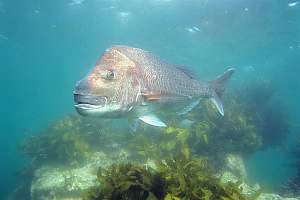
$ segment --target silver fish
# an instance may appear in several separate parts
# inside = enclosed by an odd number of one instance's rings
[[[210,98],[218,110],[221,115],[224,115],[223,105],[220,97],[225,89],[224,85],[234,72],[233,68],[227,69],[224,73],[213,80],[208,82],[200,81],[188,70],[182,67],[166,63],[150,53],[141,49],[124,46],[113,46],[105,51],[89,74],[77,83],[74,92],[75,107],[79,114],[89,116],[107,117],[108,118],[126,116],[134,116],[138,119],[148,124],[161,127],[165,127],[167,125],[154,114],[159,105],[177,108],[176,103],[182,102],[186,107],[179,113],[183,114],[188,112],[194,108],[201,98]]]

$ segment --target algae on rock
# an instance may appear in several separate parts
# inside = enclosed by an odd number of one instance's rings
[[[198,200],[214,199],[241,200],[246,199],[240,192],[239,188],[232,183],[222,184],[218,178],[210,171],[205,158],[194,158],[190,159],[189,156],[182,154],[178,154],[176,157],[158,161],[157,160],[155,169],[137,164],[128,163],[122,164],[114,164],[107,170],[100,168],[98,172],[98,179],[100,183],[98,188],[93,187],[84,193],[83,196],[84,200],[113,199],[133,199],[148,200],[152,199],[163,200],[179,199]]]
[[[153,199],[161,199],[164,195],[164,191],[165,183],[163,179],[161,179],[159,175],[146,169],[145,167],[137,164],[125,163],[121,164],[114,164],[108,169],[99,168],[98,174],[97,176],[100,183],[100,188],[94,187],[82,194],[84,200],[101,199],[121,200],[124,199],[136,199],[145,200],[150,198]]]
[[[35,135],[31,137],[24,141],[21,147],[22,153],[30,156],[37,166],[48,162],[55,163],[59,164],[76,163],[80,162],[87,158],[91,152],[90,146],[85,137],[80,131],[79,125],[80,123],[80,119],[72,116],[68,116],[62,120],[58,121],[41,133]]]

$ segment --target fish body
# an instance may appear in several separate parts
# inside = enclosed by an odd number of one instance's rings
[[[181,114],[188,112],[196,106],[200,98],[210,98],[216,106],[221,114],[224,115],[223,106],[220,97],[225,89],[224,85],[230,77],[234,71],[233,67],[229,69],[212,81],[206,82],[198,80],[188,69],[167,63],[150,53],[141,49],[125,46],[113,46],[105,51],[89,74],[85,78],[78,82],[75,88],[74,93],[75,106],[78,112],[83,115],[106,117],[118,117],[130,114],[151,125],[158,126],[167,126],[154,114],[156,105],[176,105],[176,103],[186,104],[186,111],[180,111]]]

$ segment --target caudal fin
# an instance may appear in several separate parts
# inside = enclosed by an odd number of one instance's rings
[[[214,91],[211,97],[211,100],[218,110],[221,115],[224,116],[224,112],[223,105],[221,98],[222,95],[225,90],[225,85],[234,72],[236,70],[233,68],[229,68],[221,75],[220,75],[215,79],[211,81],[210,82],[211,87],[215,90]]]

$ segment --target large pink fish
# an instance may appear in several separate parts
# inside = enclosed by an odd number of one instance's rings
[[[225,73],[219,76],[214,80],[207,82],[201,81],[194,77],[187,69],[166,63],[148,52],[141,49],[124,46],[113,46],[105,51],[89,74],[85,78],[78,82],[74,91],[74,97],[76,110],[83,115],[105,117],[133,116],[148,124],[165,128],[166,124],[155,115],[155,110],[164,106],[173,107],[179,115],[184,115],[195,107],[199,102],[201,98],[210,98],[220,113],[224,115],[223,105],[220,97],[224,91],[224,85],[233,73],[233,68],[226,70]],[[185,105],[182,109],[180,105]]]

